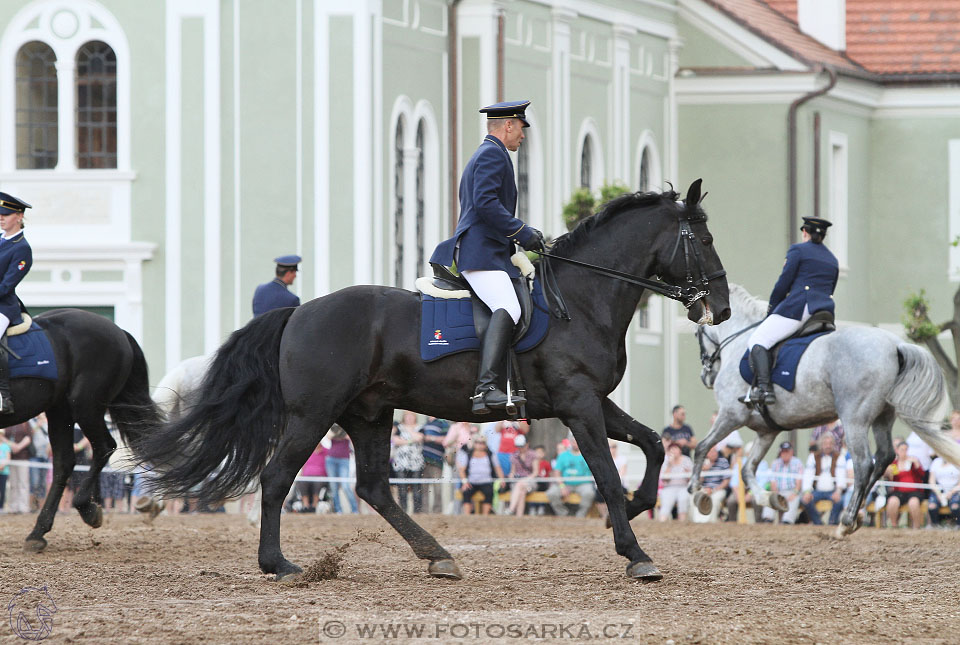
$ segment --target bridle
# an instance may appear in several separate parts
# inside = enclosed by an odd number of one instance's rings
[[[708,389],[712,389],[712,382],[707,384],[706,375],[713,374],[715,365],[720,359],[722,350],[726,347],[734,340],[742,335],[758,326],[763,320],[754,323],[735,332],[726,338],[718,342],[707,336],[703,325],[698,326],[696,333],[700,351],[700,358],[702,366],[701,375],[701,380]],[[705,339],[709,340],[715,347],[712,353],[708,353],[704,340]]]
[[[672,263],[682,245],[684,253],[685,271],[685,285],[672,285],[661,280],[658,275],[655,280],[626,273],[561,256],[554,255],[544,251],[537,251],[541,257],[564,262],[585,268],[591,271],[648,289],[658,294],[680,302],[687,310],[699,300],[710,294],[709,282],[726,275],[725,269],[720,269],[708,274],[705,268],[705,261],[702,253],[696,242],[696,237],[691,228],[690,223],[704,220],[705,216],[692,216],[685,214],[678,217],[679,225],[677,239],[666,266]],[[556,310],[562,310],[565,316],[566,310],[561,297],[558,306],[554,307],[557,316]]]

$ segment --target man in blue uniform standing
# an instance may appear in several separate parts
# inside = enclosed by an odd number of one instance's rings
[[[516,242],[528,251],[542,248],[542,234],[515,217],[517,194],[512,161],[507,151],[516,151],[524,138],[523,128],[529,127],[524,114],[529,101],[501,102],[479,110],[487,116],[487,135],[464,168],[459,189],[461,213],[454,235],[438,245],[429,262],[449,267],[455,265],[477,295],[490,308],[492,315],[488,326],[481,338],[480,361],[472,409],[474,414],[487,414],[492,409],[505,409],[508,397],[498,386],[499,378],[507,364],[509,347],[521,310],[511,279],[520,276],[519,270],[509,261]],[[526,401],[513,397],[518,406]]]
[[[256,316],[271,310],[286,307],[295,307],[300,305],[300,298],[289,291],[288,287],[294,282],[298,271],[298,265],[303,259],[298,255],[286,255],[273,259],[276,263],[275,277],[272,281],[260,285],[256,288],[253,300],[253,314]]]
[[[822,242],[831,223],[824,219],[804,217],[804,223],[801,228],[803,242],[793,245],[789,248],[781,275],[774,287],[769,300],[769,314],[752,334],[748,342],[750,349],[750,363],[756,377],[756,386],[749,394],[749,401],[762,401],[769,406],[776,401],[770,377],[771,367],[769,349],[777,343],[795,333],[812,314],[821,311],[834,312],[833,294],[838,280],[839,266],[837,259]]]
[[[6,193],[0,192],[0,227],[2,234],[0,241],[0,338],[6,346],[6,331],[11,324],[15,325],[22,322],[21,303],[15,291],[16,287],[28,273],[32,265],[32,250],[23,233],[23,219],[25,211],[30,205]],[[0,413],[9,414],[14,412],[10,391],[9,357],[6,351],[0,349]]]

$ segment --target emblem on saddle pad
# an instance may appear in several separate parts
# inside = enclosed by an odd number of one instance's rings
[[[449,346],[449,342],[443,338],[443,334],[441,329],[436,329],[433,333],[433,340],[428,341],[428,345],[433,346]]]

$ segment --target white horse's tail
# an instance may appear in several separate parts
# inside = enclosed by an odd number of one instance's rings
[[[941,370],[930,352],[924,348],[910,343],[900,343],[897,348],[902,366],[892,391],[887,395],[887,400],[895,409],[898,414],[939,456],[960,467],[960,447],[943,428],[943,422],[950,410],[950,403],[945,380]]]

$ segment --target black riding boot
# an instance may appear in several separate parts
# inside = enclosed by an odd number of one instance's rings
[[[12,414],[14,411],[13,403],[10,392],[10,382],[9,359],[8,352],[0,348],[0,414]],[[0,340],[5,346],[7,339],[6,334],[3,334]]]
[[[750,357],[750,363],[755,375],[756,385],[754,390],[751,394],[751,400],[756,401],[762,401],[767,405],[773,405],[776,401],[775,395],[771,380],[771,364],[769,350],[759,345],[754,345],[751,350]]]
[[[492,315],[481,343],[479,368],[472,410],[474,414],[487,414],[492,409],[505,409],[507,405],[507,395],[498,388],[499,377],[507,364],[508,352],[514,329],[514,323],[508,312],[503,309],[497,309]],[[511,403],[517,406],[524,404],[526,400],[517,397],[514,393]],[[508,410],[511,415],[516,411]]]

